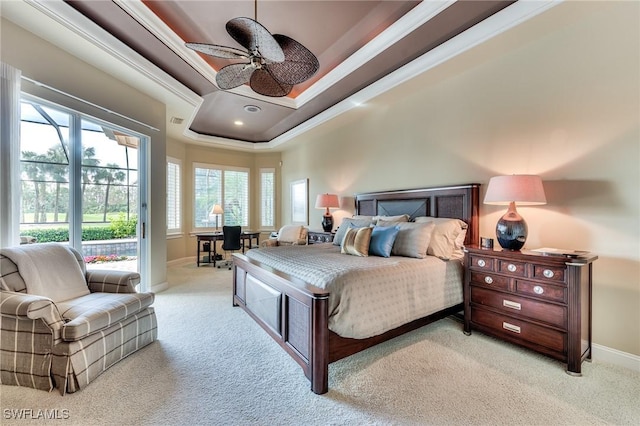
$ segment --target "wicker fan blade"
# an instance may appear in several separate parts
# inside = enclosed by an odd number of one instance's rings
[[[261,57],[270,62],[281,62],[285,60],[284,52],[278,43],[265,27],[256,21],[252,19],[244,17],[240,17],[229,20],[226,25],[226,29],[230,36],[251,53],[258,53]]]
[[[248,59],[249,57],[248,52],[238,49],[231,47],[202,43],[186,43],[185,46],[191,49],[214,57],[228,59]]]
[[[288,95],[291,92],[293,85],[283,83],[275,79],[268,70],[263,67],[263,68],[255,70],[251,76],[250,81],[250,87],[256,92],[263,95],[271,97],[280,97]]]
[[[251,64],[239,63],[241,64],[232,64],[224,67],[216,74],[216,82],[219,88],[223,90],[229,90],[249,82],[251,76],[255,69]]]
[[[301,83],[307,80],[316,73],[319,68],[319,62],[315,55],[297,41],[287,36],[275,33],[274,37],[282,48],[286,59],[282,62],[267,65],[274,78],[284,83],[293,85]]]

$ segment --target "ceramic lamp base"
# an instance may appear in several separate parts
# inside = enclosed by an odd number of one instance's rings
[[[332,215],[325,215],[327,214],[323,215],[322,226],[324,231],[327,232],[331,232],[331,231],[333,227],[333,219]]]
[[[516,251],[521,249],[524,245],[528,234],[528,228],[526,222],[518,213],[515,207],[515,203],[512,202],[507,212],[498,222],[496,228],[496,236],[499,243],[503,249]]]

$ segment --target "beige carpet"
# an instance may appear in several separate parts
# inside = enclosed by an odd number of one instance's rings
[[[489,338],[478,333],[465,337],[460,323],[452,319],[446,319],[330,365],[330,393],[320,396],[312,393],[301,369],[240,309],[231,307],[231,271],[189,265],[169,268],[170,289],[157,295],[155,304],[159,325],[159,341],[117,364],[80,392],[62,397],[56,392],[48,393],[31,389],[1,386],[2,424],[44,424],[38,416],[57,415],[56,424],[104,425],[304,425],[415,425],[420,424],[545,425],[640,424],[640,374],[597,362],[583,364],[583,377],[577,378],[565,374],[561,363]],[[15,420],[20,413],[29,419]]]

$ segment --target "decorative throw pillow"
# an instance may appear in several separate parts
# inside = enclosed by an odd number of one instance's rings
[[[49,298],[55,302],[60,302],[90,294],[84,274],[72,249],[67,246],[56,243],[43,243],[5,248],[0,251],[4,255],[13,261],[18,268],[19,273],[22,277],[26,287],[27,293],[42,296]]]
[[[369,254],[372,255],[384,257],[390,257],[393,245],[400,230],[399,226],[391,226],[387,227],[375,226],[372,231],[369,249]]]
[[[354,215],[350,218],[358,220],[368,220],[373,221],[377,220],[377,218],[376,216],[364,215]]]
[[[450,218],[420,217],[415,218],[415,223],[434,223],[435,226],[427,253],[445,260],[455,259],[459,259],[463,257],[463,253],[462,249],[466,235],[468,225],[462,220]]]
[[[427,255],[427,251],[431,239],[431,235],[435,226],[434,222],[426,223],[402,222],[383,222],[379,221],[377,226],[397,226],[399,231],[393,246],[391,254],[393,255],[417,258],[423,258]]]
[[[378,221],[395,222],[408,222],[410,218],[411,217],[407,214],[401,214],[403,215],[390,216],[386,216],[382,215],[373,217]]]
[[[369,227],[364,227],[354,228],[352,227],[347,230],[343,239],[341,247],[341,253],[346,254],[367,257],[369,253],[369,246],[373,228]]]
[[[303,226],[299,225],[284,225],[279,231],[277,240],[283,242],[296,242],[299,240],[303,230]]]
[[[333,244],[338,246],[342,246],[342,241],[347,231],[350,227],[368,227],[374,224],[373,220],[367,219],[363,219],[343,218],[341,224],[337,230],[333,240]]]

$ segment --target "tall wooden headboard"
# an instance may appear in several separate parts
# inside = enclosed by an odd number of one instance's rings
[[[462,220],[468,224],[465,244],[479,244],[479,184],[460,185],[379,192],[355,194],[356,214],[361,215],[380,215],[393,216],[407,213],[412,221],[415,217],[424,216],[455,218]]]

